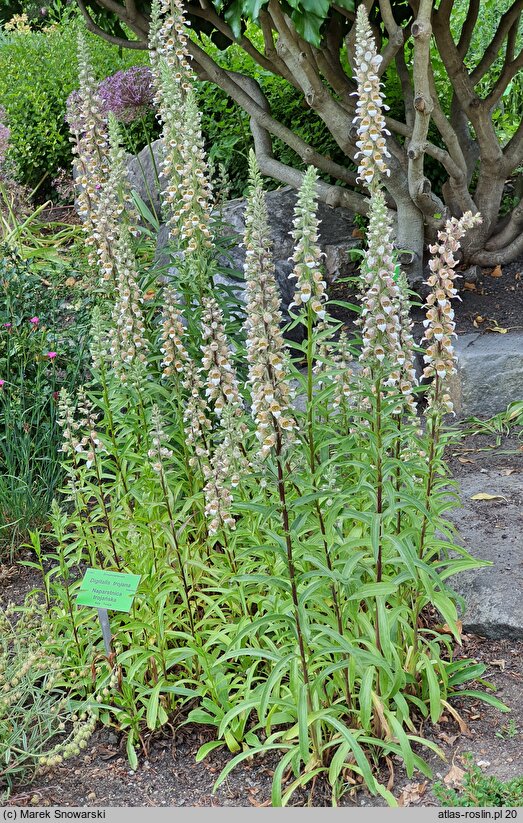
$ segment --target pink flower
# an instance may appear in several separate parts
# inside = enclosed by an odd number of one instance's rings
[[[30,323],[36,326],[39,322],[39,317],[37,316],[33,316],[35,317],[30,318]]]
[[[51,351],[46,354],[46,358],[47,357],[51,360],[52,360],[57,357],[57,352]]]
[[[3,324],[4,328],[10,328],[12,327],[12,323],[11,322],[7,322]]]
[[[5,383],[5,380],[1,379],[0,380],[0,389],[2,388]]]

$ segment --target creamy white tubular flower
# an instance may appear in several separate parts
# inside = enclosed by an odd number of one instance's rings
[[[250,157],[250,187],[245,216],[246,229],[244,242],[246,253],[244,268],[247,290],[247,317],[246,324],[249,373],[248,382],[251,388],[252,402],[251,408],[262,457],[266,457],[277,445],[282,446],[291,443],[296,423],[291,410],[291,393],[288,378],[287,359],[281,327],[280,295],[274,275],[274,266],[270,251],[271,244],[268,225],[266,204],[260,175],[254,154],[251,150]]]
[[[426,282],[431,290],[426,302],[425,334],[423,340],[428,343],[424,359],[426,365],[423,374],[425,378],[434,380],[433,389],[428,396],[428,406],[444,412],[453,412],[453,407],[449,395],[444,390],[445,383],[455,371],[455,358],[452,338],[455,334],[455,323],[451,300],[458,296],[454,281],[458,276],[454,270],[458,262],[455,256],[460,247],[459,241],[467,231],[482,221],[481,215],[468,211],[460,219],[452,218],[446,222],[445,229],[439,232],[437,242],[429,246],[432,257],[429,263],[431,274]]]
[[[390,156],[386,143],[386,136],[391,134],[386,128],[383,111],[389,109],[385,104],[378,73],[382,58],[377,54],[375,42],[364,5],[360,4],[357,11],[356,24],[354,72],[358,86],[356,112],[354,122],[357,128],[358,139],[356,143],[358,150],[356,157],[359,163],[358,170],[359,178],[369,189],[378,182],[380,176],[388,176],[387,160]]]

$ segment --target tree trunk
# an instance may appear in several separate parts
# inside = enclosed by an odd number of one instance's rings
[[[424,280],[423,267],[424,237],[424,223],[422,214],[409,198],[405,197],[404,199],[396,200],[397,210],[397,224],[395,245],[397,250],[400,264],[407,277],[409,283],[413,289],[418,290]]]
[[[417,291],[423,281],[423,255],[425,243],[425,231],[423,215],[411,199],[408,186],[407,176],[401,166],[391,158],[391,175],[385,179],[385,184],[396,205],[396,229],[395,246],[398,251],[399,261],[410,285]]]

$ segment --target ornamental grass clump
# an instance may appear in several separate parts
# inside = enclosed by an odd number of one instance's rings
[[[408,775],[431,772],[419,753],[425,747],[442,756],[436,743],[420,735],[425,720],[437,723],[444,712],[460,718],[452,698],[472,695],[503,708],[493,695],[464,687],[485,669],[455,653],[461,642],[455,595],[446,583],[456,572],[485,565],[454,544],[446,512],[453,504],[442,454],[442,418],[447,372],[429,387],[429,426],[420,431],[415,402],[426,389],[416,384],[407,287],[396,260],[380,178],[386,171],[386,142],[377,107],[381,105],[380,87],[362,91],[357,120],[376,150],[363,156],[361,172],[371,187],[369,244],[361,270],[361,340],[351,339],[331,315],[318,236],[316,171],[307,169],[294,213],[292,270],[296,291],[290,324],[303,326],[305,341],[291,344],[285,339],[262,180],[252,152],[244,234],[246,298],[242,329],[224,298],[209,287],[217,250],[209,216],[208,173],[198,136],[181,4],[175,3],[173,12],[156,8],[151,45],[156,101],[163,124],[173,267],[166,283],[133,255],[133,237],[123,224],[114,245],[116,282],[112,308],[94,317],[92,379],[79,402],[62,397],[62,416],[71,498],[67,508],[53,512],[56,565],[49,573],[41,566],[48,598],[51,639],[75,674],[67,680],[81,697],[94,694],[83,671],[92,662],[98,717],[126,732],[129,763],[137,767],[137,745],[146,750],[146,735],[182,717],[214,728],[215,739],[203,745],[197,759],[223,745],[233,754],[216,785],[242,760],[270,752],[280,755],[273,782],[272,804],[286,805],[298,789],[328,788],[334,803],[363,784],[394,806],[392,765],[386,787],[378,778],[380,766],[402,757]],[[131,612],[115,612],[111,619],[112,653],[106,656],[93,612],[75,605],[79,569],[87,565],[141,575]],[[443,358],[434,326],[449,297],[451,226],[434,251],[434,299],[429,300],[427,369]],[[360,76],[374,66],[372,46],[360,6]],[[142,300],[145,282],[154,298]]]

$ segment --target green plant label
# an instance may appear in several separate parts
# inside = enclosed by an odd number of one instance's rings
[[[111,572],[88,568],[82,581],[77,598],[77,605],[82,605],[111,610],[129,612],[140,580],[140,575]]]

